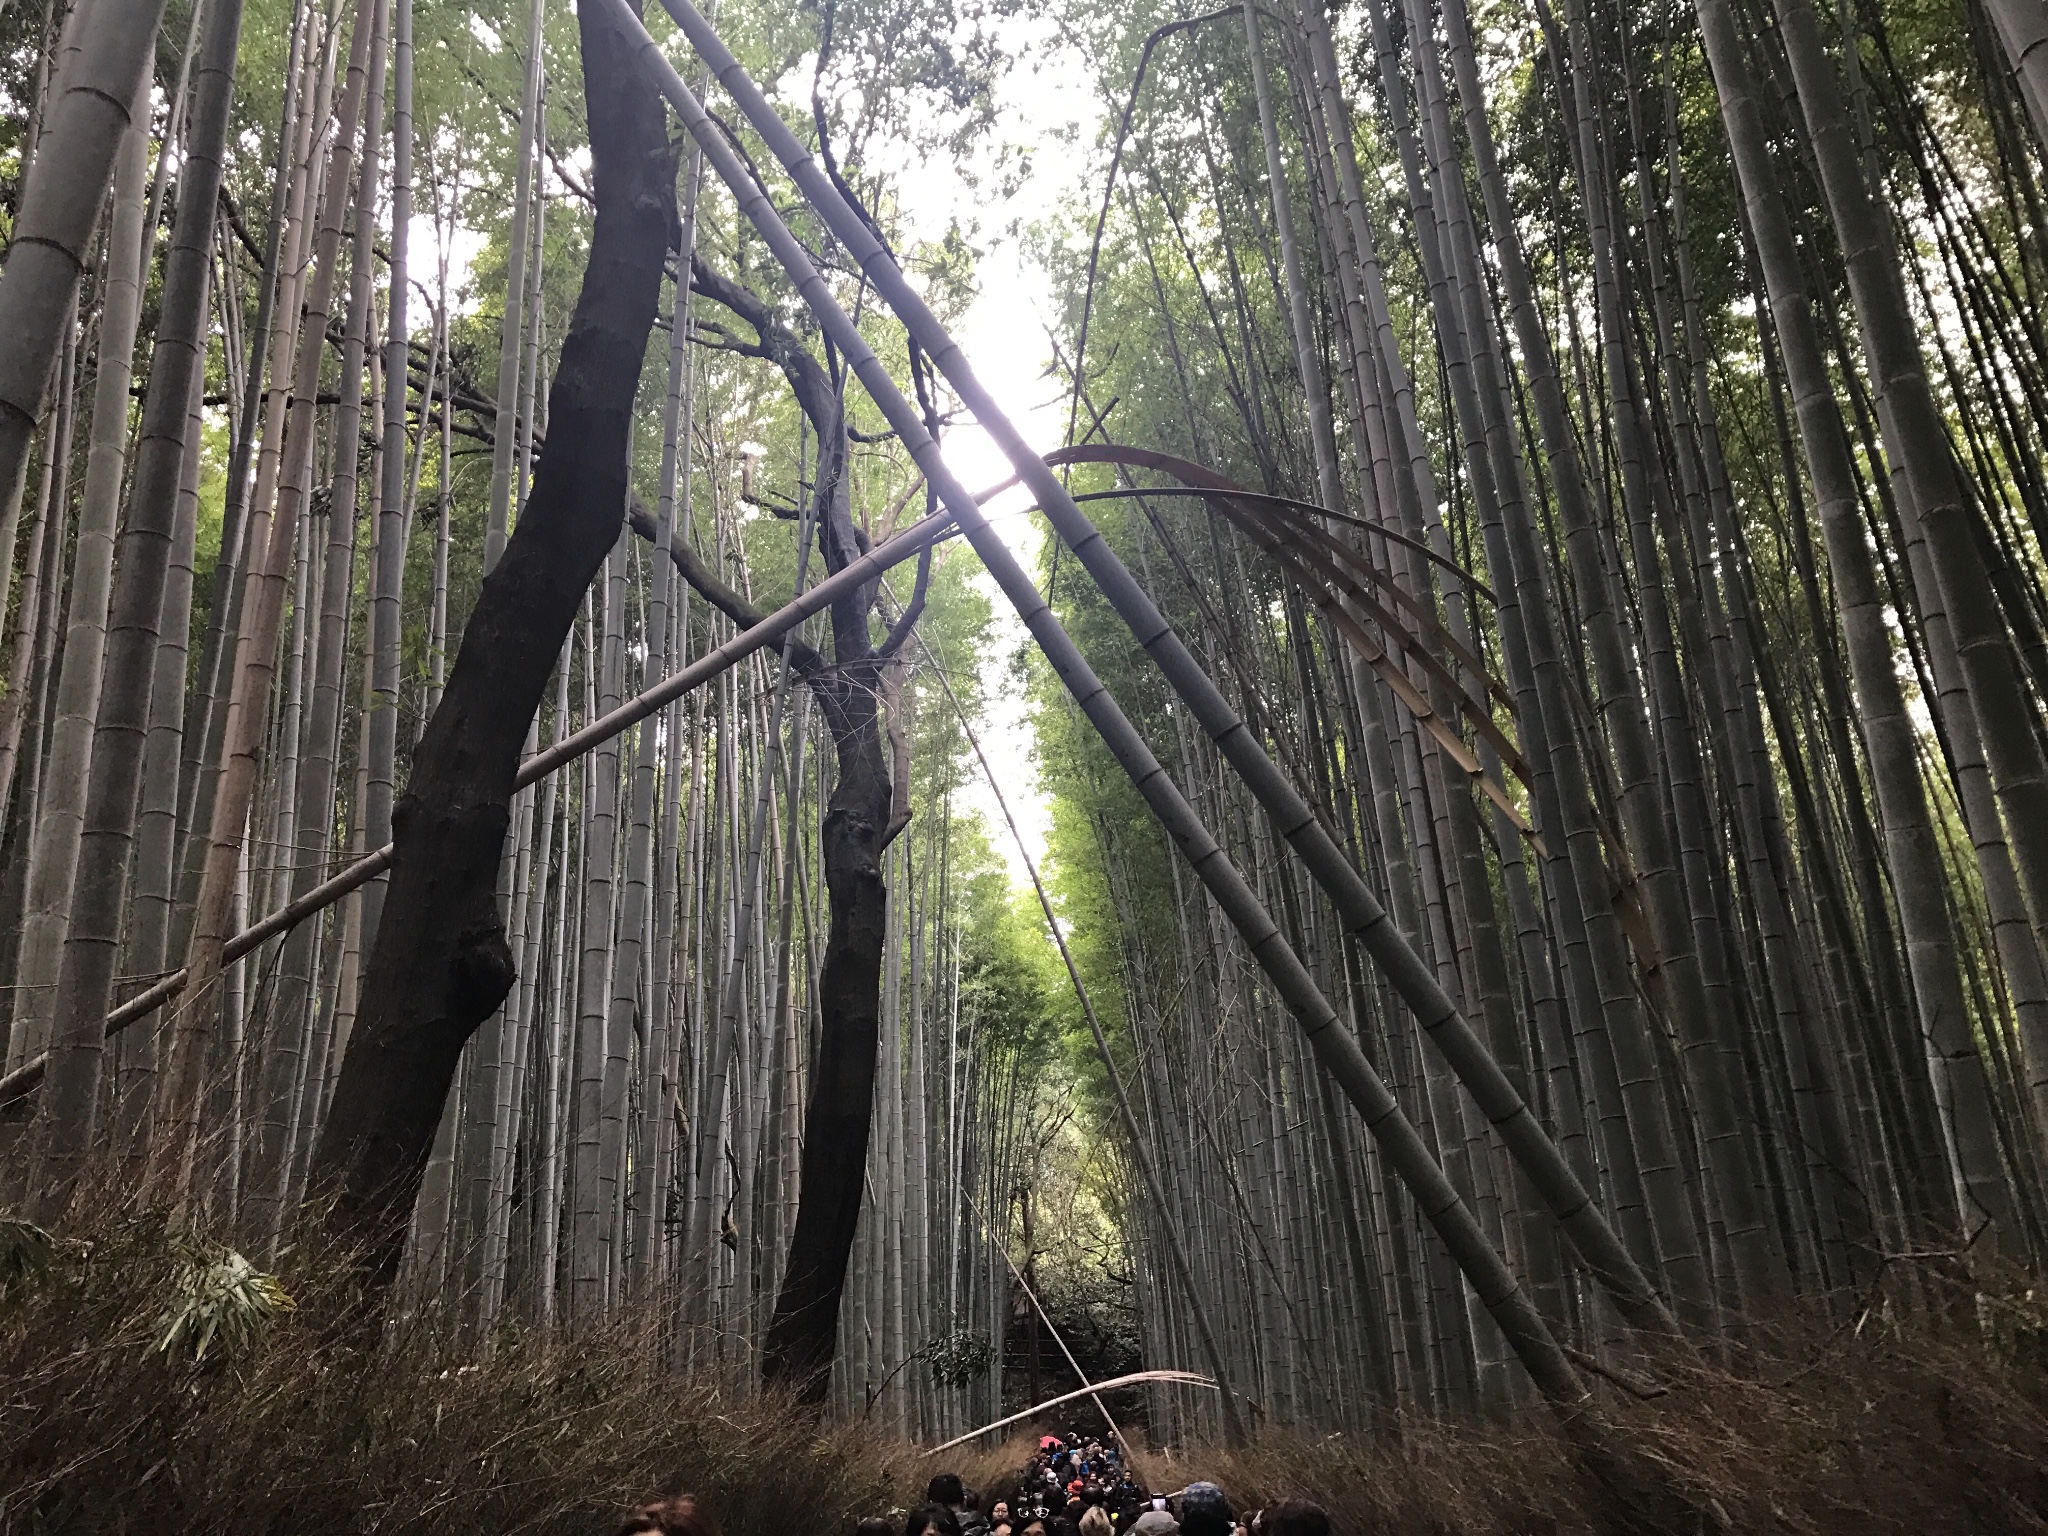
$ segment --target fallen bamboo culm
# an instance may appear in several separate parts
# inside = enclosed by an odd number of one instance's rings
[[[1155,1381],[1214,1389],[1216,1384],[1212,1379],[1195,1373],[1172,1370],[1151,1370],[1126,1375],[1095,1383],[1039,1403],[950,1440],[923,1453],[927,1458],[983,1435],[1008,1426],[1042,1411],[1079,1398],[1129,1385]]]
[[[852,588],[910,557],[949,530],[953,516],[943,511],[923,519],[798,596],[788,604],[633,699],[522,763],[515,784],[521,788],[555,771],[776,640]],[[387,870],[394,852],[388,844],[355,862],[312,890],[229,939],[223,949],[223,963],[231,963]],[[161,1007],[184,989],[188,973],[182,968],[167,974],[107,1015],[106,1032],[110,1037]],[[0,1079],[0,1107],[33,1092],[43,1080],[48,1053],[34,1057]]]

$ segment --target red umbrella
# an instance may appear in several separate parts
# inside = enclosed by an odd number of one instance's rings
[[[1040,1450],[1047,1450],[1059,1447],[1062,1443],[1058,1437],[1053,1435],[1045,1435],[1040,1442]]]

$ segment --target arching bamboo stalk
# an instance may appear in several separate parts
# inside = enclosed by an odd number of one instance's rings
[[[879,405],[1099,732],[1235,925],[1329,1068],[1336,1074],[1541,1389],[1561,1406],[1584,1396],[1576,1374],[1371,1065],[1336,1016],[1251,889],[1199,821],[959,482],[947,470],[923,424],[895,387],[683,82],[634,23],[638,66],[649,70]],[[668,7],[780,160],[896,309],[931,346],[932,357],[1001,446],[1020,475],[1054,516],[1074,506],[1055,477],[1022,443],[867,228],[839,197],[695,10],[679,2]],[[840,1275],[789,1276],[770,1331],[765,1367],[771,1376],[808,1387],[829,1360],[831,1330],[819,1334],[819,1311],[835,1322]]]

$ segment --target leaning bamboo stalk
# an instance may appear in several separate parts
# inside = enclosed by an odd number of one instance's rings
[[[383,370],[387,383],[377,557],[373,563],[368,668],[374,698],[363,725],[369,768],[363,816],[366,840],[381,847],[391,839],[395,787],[401,656],[401,606],[409,524],[406,466],[406,382],[409,357],[407,266],[413,189],[412,0],[395,0],[393,30],[393,138],[389,281]],[[361,916],[365,955],[373,948],[385,889],[380,883],[365,891]]]
[[[514,781],[520,789],[558,771],[667,705],[729,671],[747,657],[772,644],[844,594],[919,553],[927,543],[946,534],[954,519],[950,512],[941,512],[918,522],[643,693],[524,761]],[[232,963],[388,870],[393,851],[388,844],[353,863],[312,890],[227,940],[222,949],[222,963]],[[190,972],[181,968],[107,1014],[105,1031],[110,1035],[147,1016],[185,990]],[[38,1056],[0,1079],[0,1105],[33,1091],[43,1080],[48,1059]]]
[[[336,751],[347,660],[348,605],[354,589],[357,505],[362,421],[362,383],[373,314],[375,210],[379,175],[388,0],[374,0],[362,133],[361,167],[355,199],[348,308],[343,331],[338,407],[334,418],[335,470],[326,514],[327,538],[318,613],[318,638],[306,735],[306,758],[296,786],[295,840],[290,857],[290,896],[303,897],[329,866],[336,793]],[[267,1089],[254,1172],[262,1182],[250,1192],[269,1235],[282,1225],[294,1156],[317,1122],[303,1108],[311,1061],[309,1005],[318,929],[300,929],[286,942],[281,958],[277,1037],[265,1065]]]
[[[320,136],[315,129],[328,119],[335,74],[334,7],[308,9],[297,74],[273,188],[274,215],[263,302],[286,317],[262,332],[247,367],[245,429],[231,457],[220,554],[215,572],[213,609],[187,714],[186,761],[180,788],[182,851],[171,950],[189,957],[199,894],[215,852],[210,833],[232,743],[230,710],[242,654],[240,643],[251,579],[269,527],[291,392],[299,316],[316,236]],[[166,1100],[168,1077],[159,1074],[152,1114]]]
[[[46,648],[39,616],[48,605],[51,585],[44,577],[63,541],[63,496],[53,494],[70,453],[72,380],[76,362],[75,325],[60,356],[58,403],[43,446],[40,481],[17,601],[11,659],[4,693],[0,693],[0,823],[15,806],[17,797],[34,781],[40,762],[39,750],[33,747],[23,755],[23,730],[41,692],[31,687],[36,668]],[[52,538],[51,516],[54,506],[58,525]],[[25,860],[20,878],[25,880]]]
[[[1256,4],[1246,1],[1243,16],[1276,234],[1282,261],[1288,307],[1288,332],[1293,343],[1299,380],[1305,395],[1320,498],[1326,506],[1339,506],[1343,499],[1329,397],[1311,319],[1289,196],[1285,169]]]
[[[483,569],[486,576],[494,568],[507,540],[508,510],[512,499],[516,419],[520,398],[521,344],[528,327],[528,228],[535,198],[537,150],[546,149],[536,132],[542,90],[545,0],[532,0],[528,24],[524,83],[515,139],[515,195],[507,248],[506,291],[501,328],[491,476],[487,501]],[[681,268],[687,272],[688,255],[685,251]]]
[[[52,64],[52,23],[55,10],[54,0],[44,0],[40,22],[30,28],[35,60],[29,83],[29,102],[21,141],[18,176],[20,184],[26,185],[42,135]],[[11,479],[0,483],[0,614],[4,614],[12,600],[20,522],[30,458],[24,453]],[[0,781],[0,800],[5,800],[5,781]]]
[[[913,455],[1079,704],[1215,898],[1406,1180],[1466,1276],[1547,1397],[1562,1405],[1579,1403],[1585,1393],[1577,1374],[1378,1075],[1243,877],[1208,832],[961,483],[946,466],[917,412],[901,394],[702,107],[623,3],[615,3],[616,20],[757,229]],[[1081,516],[1055,474],[1031,453],[866,225],[843,201],[699,14],[683,0],[663,1],[803,192],[928,351],[1052,516]]]
[[[0,701],[0,824],[11,815],[16,850],[33,837],[46,767],[44,750],[65,585],[71,453],[79,340],[75,300],[58,366],[58,391],[52,419],[43,443],[41,471],[29,550],[29,568],[23,575],[8,693]],[[0,887],[10,920],[0,935],[0,955],[11,965],[19,946],[19,918],[28,885],[29,859],[18,856],[8,861]],[[10,1026],[5,1061],[16,1061],[21,1053],[12,1045]]]
[[[265,407],[266,362],[276,345],[272,321],[281,304],[290,314],[294,300],[305,181],[299,170],[313,113],[303,100],[312,83],[320,14],[313,0],[294,0],[292,19],[256,313],[245,337],[241,330],[239,284],[229,283],[221,303],[229,381],[241,393],[233,423],[218,554],[212,580],[208,618],[185,712],[177,806],[176,900],[169,949],[183,952],[203,841],[198,828],[209,821],[235,651],[233,637],[242,589],[237,577],[244,557],[251,488],[250,468]]]
[[[266,709],[276,669],[275,651],[311,465],[319,383],[342,226],[355,160],[354,136],[361,113],[373,20],[359,1],[355,8],[348,73],[338,114],[341,125],[325,166],[320,215],[278,463],[276,506],[269,508],[260,489],[250,527],[252,556],[258,524],[268,523],[260,562],[253,561],[246,576],[234,687],[228,703],[225,751],[218,776],[187,964],[193,983],[174,1027],[167,1069],[159,1082],[158,1119],[151,1155],[150,1185],[183,1197],[190,1187],[201,1113],[199,1085],[211,1032],[212,985],[227,963],[221,949],[234,932],[230,909],[262,752]]]
[[[670,1102],[680,1102],[678,1085],[670,1066],[671,972],[675,964],[673,894],[676,881],[678,782],[681,758],[681,722],[672,711],[665,720],[666,762],[660,781],[659,825],[656,838],[654,953],[643,1102],[647,1137],[641,1149],[637,1194],[640,1237],[636,1247],[645,1276],[659,1277],[667,1238],[666,1211],[675,1138]],[[665,567],[672,563],[672,547],[679,534],[688,542],[692,525],[689,429],[695,418],[695,361],[690,352],[692,255],[695,249],[702,173],[701,153],[692,148],[684,175],[678,262],[672,302],[667,386],[664,397],[662,454],[658,476],[656,553]],[[680,602],[664,602],[663,670],[670,670],[683,658],[688,641],[687,605],[690,588],[684,583]]]
[[[150,179],[147,213],[140,233],[142,261],[145,271],[153,264],[157,232],[166,191],[172,179],[170,168],[173,154],[183,140],[190,100],[188,91],[198,50],[198,42],[208,10],[208,0],[195,0],[188,17],[185,41],[179,55],[179,68],[168,99],[170,109]]]
[[[619,752],[609,739],[593,756],[582,817],[586,838],[582,880],[581,957],[576,1001],[573,1106],[575,1137],[571,1162],[570,1317],[586,1326],[602,1315],[608,1292],[612,1208],[618,1176],[612,1145],[614,1122],[624,1102],[623,1038],[613,1040],[611,991],[616,875],[615,837],[618,805]],[[606,561],[597,654],[587,658],[595,672],[592,715],[617,696],[623,661],[624,526]]]
[[[197,390],[192,398],[158,619],[155,652],[139,763],[141,790],[133,827],[132,906],[118,963],[130,974],[155,978],[166,967],[178,833],[176,819],[198,514],[202,417]],[[88,946],[118,931],[123,892],[103,892],[100,860],[127,873],[129,867],[116,848],[95,850],[99,837],[120,841],[122,824],[118,814],[90,828],[81,856],[81,874],[68,944]],[[148,1031],[123,1051],[117,1131],[124,1156],[139,1157],[147,1142],[146,1114],[157,1071],[157,1039]],[[132,797],[134,771],[124,758],[135,746],[120,739],[134,728],[125,659],[103,694],[103,718],[119,722],[108,754],[95,765],[103,794],[116,799],[117,778],[126,775]],[[101,1029],[111,1001],[113,973],[107,959],[87,949],[66,965],[78,967],[66,985],[65,1009]],[[138,475],[147,443],[149,408],[145,400],[145,440],[138,448]],[[132,515],[128,526],[141,539],[144,519]],[[131,569],[150,556],[138,552]],[[77,1028],[61,1018],[60,1029]]]
[[[647,968],[644,962],[654,937],[655,909],[650,904],[650,888],[655,884],[657,773],[660,731],[658,720],[643,725],[637,734],[631,766],[624,885],[609,1003],[611,1034],[622,1044],[635,1033],[635,1014],[647,1021],[640,1067],[642,1116],[653,1099],[646,1089],[658,1089],[658,1075],[650,1064],[661,1059],[666,1043],[657,1039],[655,998],[643,994]],[[673,570],[668,547],[674,533],[665,518],[658,524],[650,586],[642,624],[646,676],[657,678],[668,669],[669,607]],[[633,1147],[635,1206],[632,1251],[635,1284],[649,1273],[657,1216],[646,1201],[657,1197],[639,1187],[649,1169],[644,1138]]]
[[[2039,0],[1984,0],[1984,7],[1992,17],[1998,37],[2040,143],[2048,144],[2048,7]]]
[[[430,718],[438,706],[445,687],[448,653],[449,566],[452,540],[451,518],[452,492],[444,479],[435,496],[434,536],[427,643],[428,677],[420,713],[421,723]],[[408,494],[408,514],[416,507],[418,479],[417,467],[422,458],[427,435],[423,429],[420,435],[420,453],[415,456],[415,471]],[[437,328],[445,331],[449,320],[444,315],[437,317]],[[444,424],[452,414],[452,406],[444,402]]]
[[[1170,1218],[1165,1191],[1148,1147],[1146,1134],[1133,1109],[1119,1069],[1110,1052],[1108,1042],[1039,871],[979,739],[941,664],[932,669],[944,690],[1016,846],[1077,999],[1086,1018],[1127,1135],[1132,1158],[1137,1164],[1153,1211],[1157,1214],[1174,1273],[1186,1293],[1198,1338],[1219,1394],[1219,1408],[1226,1444],[1240,1444],[1245,1436],[1210,1313],[1189,1261],[1180,1226]]]
[[[1259,797],[1354,933],[1395,985],[1518,1158],[1529,1164],[1557,1218],[1606,1286],[1645,1324],[1669,1329],[1670,1322],[1654,1292],[1508,1078],[1313,813],[1266,755],[1049,468],[1023,444],[944,331],[786,129],[770,128],[765,103],[686,0],[663,0],[787,168],[847,245],[993,435],[1055,524],[1227,757]],[[956,509],[971,540],[973,525]]]
[[[544,1057],[546,1066],[538,1087],[541,1114],[536,1150],[538,1188],[533,1233],[532,1263],[534,1278],[531,1305],[533,1313],[543,1323],[553,1322],[557,1306],[560,1220],[563,1201],[564,1133],[563,1066],[566,1055],[564,998],[571,995],[569,974],[575,957],[569,938],[580,883],[570,878],[577,864],[571,850],[579,826],[567,803],[568,790],[564,786],[562,826],[550,996]],[[559,662],[558,703],[565,720],[570,708],[570,680],[575,648],[575,629],[572,624]]]

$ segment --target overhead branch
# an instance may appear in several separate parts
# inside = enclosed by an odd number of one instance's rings
[[[775,364],[785,377],[815,433],[819,454],[814,497],[820,551],[828,571],[836,571],[860,559],[871,545],[853,517],[846,477],[847,442],[845,409],[840,377],[765,300],[711,266],[699,251],[692,258],[693,290],[731,312],[756,332],[765,359]],[[833,608],[834,656],[841,667],[872,651],[867,625],[873,592],[864,591],[850,596]]]
[[[450,56],[454,58],[457,66],[474,87],[486,97],[505,120],[516,128],[520,115],[519,110],[504,101],[481,74],[470,63],[450,50]],[[540,147],[557,177],[570,192],[590,207],[595,208],[595,195],[564,162],[552,144],[543,142]]]
[[[893,660],[905,645],[925,607],[932,565],[931,549],[928,545],[920,555],[913,592],[908,604],[891,627],[879,651],[880,656]]]
[[[670,538],[669,555],[674,568],[688,584],[742,630],[753,628],[764,620],[760,610],[714,574],[684,539]],[[785,641],[790,666],[806,680],[830,670],[824,656],[792,633]],[[628,502],[627,521],[635,533],[652,544],[658,539],[656,517],[637,496]],[[923,557],[928,562],[928,547]]]
[[[699,322],[699,329],[711,328],[728,339],[733,350],[767,358],[784,374],[815,430],[830,422],[838,412],[832,376],[796,333],[776,315],[765,300],[709,264],[701,253],[694,253],[691,262],[693,291],[729,310],[757,333],[759,351],[750,351],[743,340],[715,322]]]

